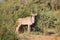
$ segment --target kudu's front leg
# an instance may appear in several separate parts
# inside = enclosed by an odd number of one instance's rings
[[[28,32],[30,32],[30,25],[28,25]]]

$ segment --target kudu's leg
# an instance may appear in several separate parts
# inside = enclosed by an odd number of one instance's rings
[[[30,32],[30,25],[28,25],[28,32]]]
[[[16,27],[16,31],[15,31],[18,36],[19,32],[19,28],[21,24]]]

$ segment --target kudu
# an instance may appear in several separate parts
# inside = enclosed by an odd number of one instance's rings
[[[20,33],[18,31],[21,25],[28,25],[28,31],[29,33],[31,28],[30,27],[35,21],[35,16],[37,16],[37,13],[33,13],[35,14],[31,13],[31,16],[25,17],[26,18],[21,18],[17,19],[17,24],[18,26],[16,28],[16,33]]]

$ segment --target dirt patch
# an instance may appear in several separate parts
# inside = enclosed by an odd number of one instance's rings
[[[60,37],[54,37],[50,36],[46,36],[44,37],[39,37],[41,38],[37,37],[39,38],[34,37],[36,38],[31,37],[29,38],[30,37],[25,38],[27,37],[23,38],[20,38],[20,40],[60,40]]]
[[[60,40],[60,37],[57,37],[57,40]]]
[[[19,36],[19,40],[60,40],[60,37],[54,36],[48,36],[36,35],[32,35],[29,34],[25,35],[21,35]]]

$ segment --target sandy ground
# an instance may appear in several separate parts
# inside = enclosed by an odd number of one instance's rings
[[[30,40],[60,40],[60,37],[48,36],[43,36],[45,37],[35,38],[37,37],[33,38],[30,38]]]
[[[60,40],[60,37],[54,36],[46,36],[34,35],[20,35],[19,40]]]

